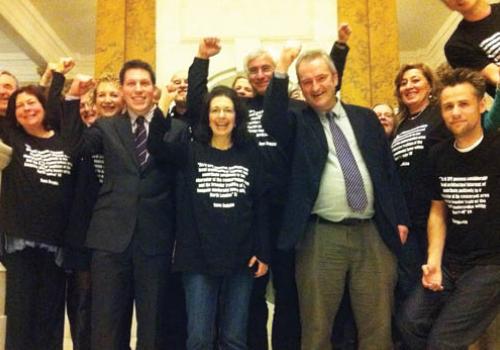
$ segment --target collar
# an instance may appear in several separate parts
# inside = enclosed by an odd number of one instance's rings
[[[156,105],[153,105],[150,110],[143,115],[147,123],[150,123],[153,117],[155,109],[156,109]],[[139,115],[129,110],[127,111],[132,125],[134,125],[136,120]]]

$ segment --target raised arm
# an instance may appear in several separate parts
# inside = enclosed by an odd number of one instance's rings
[[[49,63],[45,72],[40,81],[40,86],[44,87],[48,87],[47,100],[47,114],[50,124],[55,130],[60,131],[61,129],[61,123],[63,116],[63,110],[62,93],[65,81],[65,75],[71,71],[75,65],[74,59],[68,58],[61,58],[59,63]]]
[[[190,125],[192,126],[196,125],[201,113],[201,108],[203,99],[207,92],[208,73],[209,65],[209,59],[220,52],[221,48],[219,39],[214,37],[209,37],[201,39],[197,53],[192,64],[189,69],[188,76],[187,110]]]
[[[337,92],[341,89],[342,79],[346,63],[347,56],[349,51],[349,47],[347,44],[348,41],[352,32],[350,27],[347,23],[343,23],[339,26],[338,33],[338,38],[332,47],[330,54],[330,56],[336,67],[338,76],[338,84],[336,88]]]
[[[83,96],[95,86],[95,81],[89,76],[77,74],[73,81],[64,101],[63,108],[63,116],[61,120],[61,135],[72,147],[76,153],[84,153],[89,154],[100,153],[102,146],[102,141],[100,135],[97,131],[89,134],[85,133],[88,129],[81,119],[79,107],[81,97]]]
[[[289,108],[288,85],[288,69],[300,52],[302,46],[298,45],[286,46],[283,48],[272,79],[266,91],[264,99],[264,111],[262,120],[262,124],[265,130],[285,149],[289,148],[293,132],[294,125],[293,124],[294,120],[290,119],[288,113]]]

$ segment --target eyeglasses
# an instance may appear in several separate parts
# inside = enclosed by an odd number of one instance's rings
[[[258,72],[260,72],[263,74],[272,74],[274,69],[272,66],[268,65],[264,65],[264,66],[257,67],[253,67],[249,68],[248,72],[249,76],[254,76],[260,73]]]
[[[235,113],[234,109],[227,108],[223,109],[217,108],[213,108],[215,109],[210,109],[209,112],[211,114],[219,115],[221,114],[226,115],[230,115]]]

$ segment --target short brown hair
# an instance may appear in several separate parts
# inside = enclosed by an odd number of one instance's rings
[[[448,65],[443,65],[438,68],[438,76],[440,79],[442,88],[451,87],[461,84],[469,83],[474,89],[475,94],[480,100],[484,97],[486,90],[486,82],[479,72],[466,68],[458,68],[454,69]]]

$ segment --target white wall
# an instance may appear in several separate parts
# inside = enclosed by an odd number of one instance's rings
[[[306,1],[302,0],[219,0],[215,1],[197,0],[157,0],[157,74],[159,84],[166,84],[174,72],[188,68],[197,50],[199,39],[206,36],[220,36],[222,43],[222,52],[210,62],[210,76],[216,81],[222,80],[233,74],[235,70],[243,71],[243,60],[247,53],[262,47],[277,55],[285,42],[290,39],[299,40],[303,43],[303,48],[319,47],[329,51],[337,35],[337,0],[325,0]]]

